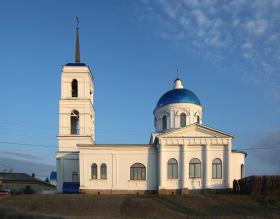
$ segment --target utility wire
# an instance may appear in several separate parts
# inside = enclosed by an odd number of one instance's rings
[[[4,144],[17,145],[25,146],[40,147],[56,147],[58,146],[49,145],[35,144],[30,144],[22,143],[12,142],[4,141],[0,141],[0,143]]]
[[[55,125],[43,123],[39,123],[27,121],[20,121],[8,120],[4,119],[6,120],[0,120],[0,125],[7,125],[19,127],[25,127],[36,126],[44,128],[49,127],[51,127],[56,130],[58,129],[58,124],[57,126]],[[97,132],[104,133],[112,132],[117,133],[123,133],[123,131],[119,130],[101,129],[99,128]],[[133,134],[137,134],[142,133],[142,134],[146,133],[142,131],[130,130],[126,130],[125,133]],[[5,123],[7,124],[2,124]]]
[[[14,142],[4,141],[0,141],[0,144],[2,144],[16,145],[23,146],[38,147],[55,148],[59,146],[52,145],[34,144],[22,143]],[[232,149],[235,150],[241,150],[245,151],[250,150],[267,150],[280,149],[280,146],[276,146],[266,147],[258,146],[260,147],[253,147],[238,149]],[[226,151],[228,150],[222,149],[207,149],[207,151]],[[203,148],[199,150],[185,150],[186,152],[199,151],[204,151],[205,149]],[[178,152],[178,150],[167,150],[170,152]],[[109,145],[115,145],[113,144],[106,144]],[[118,145],[121,146],[122,144],[116,144]],[[128,144],[123,144],[123,145],[130,145]],[[146,145],[148,145],[147,143]]]

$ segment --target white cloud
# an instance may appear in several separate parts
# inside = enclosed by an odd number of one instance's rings
[[[157,31],[159,31],[161,36],[178,44],[184,45],[188,44],[187,48],[200,53],[204,56],[210,57],[214,61],[221,61],[231,57],[233,54],[238,60],[238,68],[242,71],[248,70],[244,74],[249,78],[262,86],[266,83],[274,97],[280,97],[280,90],[279,86],[280,82],[278,68],[280,57],[280,35],[279,31],[280,27],[280,0],[270,0],[272,1],[256,0],[252,1],[242,0],[227,1],[221,0],[150,0],[146,0],[144,5],[151,10],[146,13],[148,17],[157,19],[149,19],[155,26]]]
[[[248,42],[245,43],[241,46],[245,49],[251,49],[253,47],[252,43]]]
[[[169,3],[163,0],[160,0],[159,2],[162,6],[164,10],[164,11],[170,18],[174,18],[176,14],[176,10],[174,8],[173,9]]]
[[[192,14],[193,14],[195,18],[197,23],[199,26],[203,26],[208,25],[209,20],[208,19],[206,15],[200,10],[196,9],[197,10],[194,10]]]
[[[246,23],[246,27],[248,31],[250,34],[254,34],[259,35],[265,33],[268,27],[268,23],[265,20],[261,19],[259,20],[253,20],[249,21]]]

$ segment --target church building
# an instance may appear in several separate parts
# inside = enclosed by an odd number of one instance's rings
[[[57,170],[57,192],[76,192],[96,194],[142,194],[148,192],[157,192],[161,194],[172,194],[185,193],[189,190],[198,189],[223,189],[232,188],[234,179],[244,178],[244,169],[246,153],[232,149],[233,135],[226,132],[203,125],[203,107],[198,97],[191,91],[184,87],[182,82],[178,77],[174,82],[173,88],[160,97],[153,112],[155,129],[150,138],[149,143],[145,144],[96,144],[95,139],[94,78],[89,66],[80,62],[79,41],[79,28],[76,27],[76,51],[75,62],[63,65],[61,76],[61,96],[59,102],[59,121],[58,150],[56,154]]]

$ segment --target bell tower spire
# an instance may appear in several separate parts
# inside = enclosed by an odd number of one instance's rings
[[[76,17],[77,22],[76,25],[76,40],[75,55],[75,63],[80,63],[80,53],[79,38],[79,19],[80,18]]]

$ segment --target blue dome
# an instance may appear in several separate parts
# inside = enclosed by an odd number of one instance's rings
[[[164,106],[169,104],[178,103],[190,103],[195,104],[201,106],[201,104],[199,98],[191,91],[187,89],[174,89],[167,92],[163,95],[162,95],[157,104],[156,108]]]

